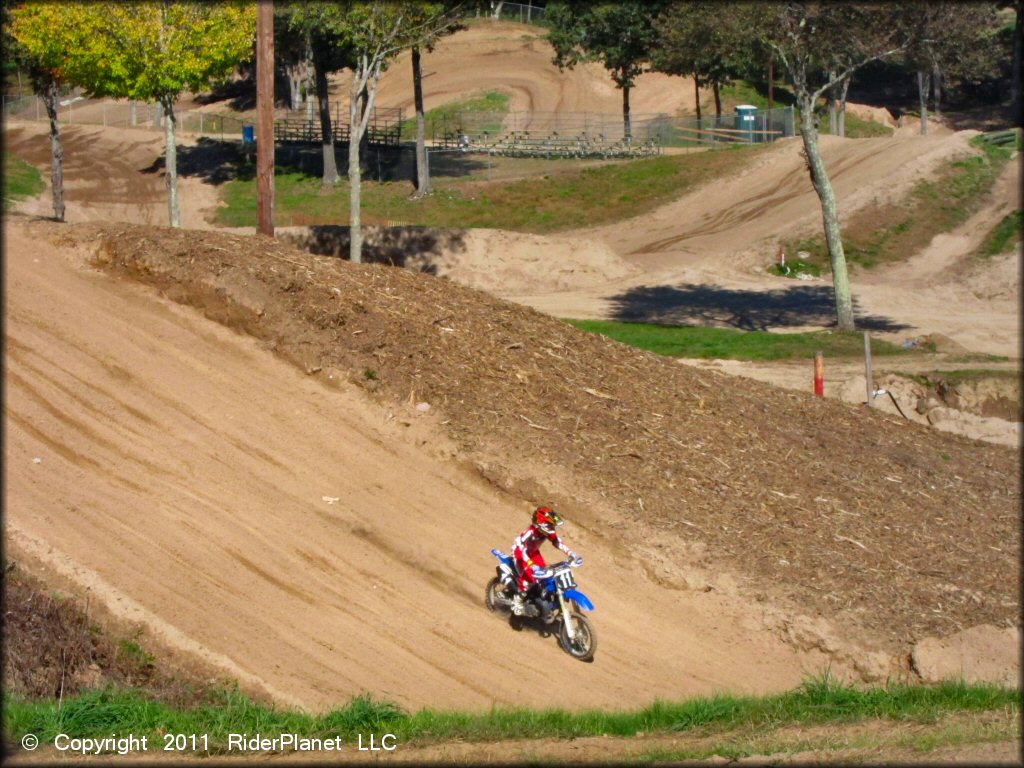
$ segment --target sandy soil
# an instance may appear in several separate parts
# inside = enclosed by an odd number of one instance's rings
[[[751,608],[714,594],[680,594],[637,579],[631,569],[610,568],[613,554],[578,530],[570,535],[591,563],[584,576],[601,607],[602,664],[580,665],[533,633],[512,634],[482,608],[482,588],[490,574],[489,547],[506,547],[526,515],[525,502],[511,503],[446,460],[443,446],[416,447],[435,433],[401,426],[417,412],[383,413],[350,392],[332,393],[261,350],[259,345],[151,293],[101,277],[11,223],[6,229],[6,531],[9,555],[41,560],[173,646],[192,650],[244,682],[261,687],[282,701],[322,709],[367,689],[405,704],[480,708],[535,699],[534,682],[517,673],[518,659],[543,652],[551,675],[563,681],[556,696],[562,706],[629,706],[720,689],[787,690],[823,660],[819,654],[796,652],[766,629],[721,633],[728,626],[745,626]],[[473,522],[452,535],[451,509],[471,514]],[[392,482],[398,466],[406,482]]]
[[[775,603],[771,587],[759,597],[722,587],[733,575],[719,567],[714,589],[678,588],[680,549],[672,549],[650,569],[625,559],[594,519],[568,532],[589,563],[581,577],[598,602],[599,663],[579,665],[534,632],[513,633],[480,606],[490,546],[507,547],[543,482],[505,484],[461,464],[441,417],[408,404],[381,405],[343,382],[330,389],[269,353],[267,344],[229,330],[153,291],[87,268],[88,249],[48,241],[28,222],[10,217],[5,224],[5,532],[8,555],[69,580],[159,640],[283,702],[322,710],[364,689],[404,704],[485,708],[492,704],[537,703],[537,678],[521,676],[521,659],[542,657],[546,672],[565,685],[541,684],[542,696],[567,707],[630,706],[723,689],[762,692],[789,689],[827,662],[857,677],[849,650],[819,614],[800,615]],[[819,295],[779,316],[779,296],[808,288],[764,274],[781,235],[815,226],[819,212],[795,142],[782,142],[748,175],[716,182],[635,222],[552,238],[476,232],[444,267],[450,276],[559,316],[673,316],[704,291],[703,321],[789,329],[824,325]],[[1013,165],[987,209],[908,264],[854,282],[858,311],[895,340],[938,332],[974,350],[1019,357],[1019,255],[996,260],[984,269],[967,268],[962,259],[1020,185]],[[166,223],[160,135],[137,131],[71,125],[65,129],[68,222]],[[500,50],[481,32],[475,42],[427,55],[428,105],[504,83],[514,92],[512,108],[616,111],[621,104],[602,68],[584,67],[547,82],[550,55],[538,40],[516,37]],[[945,158],[966,151],[966,133],[823,143],[845,213],[870,200],[894,196]],[[209,228],[204,215],[216,202],[216,188],[197,177],[182,177],[182,218],[186,228]],[[634,111],[684,109],[694,95],[685,83],[645,84],[634,93]],[[44,125],[6,125],[6,148],[45,168],[49,157]],[[705,451],[739,462],[742,442],[708,432]],[[696,486],[695,499],[721,492],[733,474]],[[46,193],[21,211],[45,216],[50,202]],[[452,510],[468,511],[470,521],[453,532]],[[847,551],[867,539],[844,528]],[[536,476],[554,483],[541,451]],[[501,269],[488,271],[485,256],[503,254]],[[569,252],[568,271],[544,267]],[[384,77],[407,78],[402,59]],[[744,395],[744,420],[761,399]],[[512,55],[523,80],[508,76]],[[1020,673],[1010,660],[999,674]],[[865,570],[854,560],[849,579]]]
[[[500,90],[510,95],[509,108],[511,112],[532,112],[532,119],[518,128],[545,129],[567,113],[622,114],[622,94],[601,64],[589,63],[561,72],[553,65],[554,51],[542,37],[544,30],[512,23],[488,21],[471,27],[443,40],[433,52],[424,52],[422,57],[424,104],[426,110],[485,91]],[[645,73],[638,77],[631,94],[631,111],[637,118],[655,114],[688,114],[695,111],[693,80],[654,73]],[[409,115],[413,114],[411,54],[403,51],[382,75],[377,103],[382,107],[402,107]],[[332,95],[347,103],[351,74],[343,72],[332,78]],[[710,94],[702,91],[702,103]]]

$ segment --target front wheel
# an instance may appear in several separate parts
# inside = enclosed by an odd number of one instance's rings
[[[505,586],[498,577],[494,577],[488,582],[485,593],[485,603],[487,607],[492,613],[505,614],[511,613],[512,598],[508,593]]]
[[[559,641],[564,651],[574,658],[583,661],[592,661],[596,651],[597,641],[596,634],[589,622],[584,616],[573,614],[571,618],[574,629],[574,636],[570,639],[565,622],[561,623],[559,634]]]

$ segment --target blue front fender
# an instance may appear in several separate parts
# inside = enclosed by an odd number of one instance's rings
[[[594,606],[587,596],[580,592],[573,589],[574,590],[569,590],[564,593],[565,597],[574,601],[587,611],[594,611]]]

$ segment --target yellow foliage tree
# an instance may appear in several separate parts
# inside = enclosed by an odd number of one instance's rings
[[[55,53],[56,65],[67,81],[82,87],[91,95],[158,102],[164,109],[166,135],[165,166],[171,227],[180,225],[177,185],[177,164],[175,103],[183,91],[202,92],[215,79],[229,75],[237,65],[253,57],[255,36],[255,4],[251,2],[178,2],[149,0],[130,2],[31,3],[15,10],[14,35],[29,51],[48,51],[47,33],[61,40],[73,37],[75,44]],[[18,14],[25,18],[21,34],[18,30]]]

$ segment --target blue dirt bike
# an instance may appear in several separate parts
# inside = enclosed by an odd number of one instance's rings
[[[596,650],[597,640],[595,631],[580,610],[593,611],[594,606],[587,596],[578,590],[572,570],[581,563],[572,561],[560,562],[540,573],[538,580],[539,593],[531,594],[522,605],[521,613],[516,614],[516,572],[513,558],[497,549],[491,549],[492,554],[499,560],[495,575],[486,586],[485,602],[490,612],[510,616],[513,623],[522,617],[541,619],[546,624],[557,624],[558,639],[563,650],[574,658],[583,661],[592,661]]]

